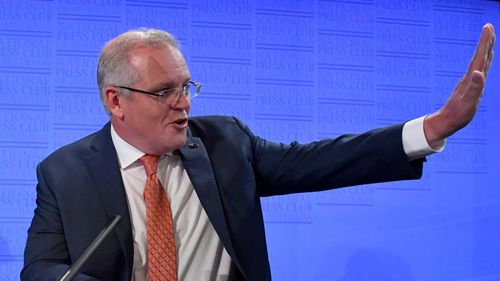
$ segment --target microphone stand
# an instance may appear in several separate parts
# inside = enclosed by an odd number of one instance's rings
[[[91,256],[107,237],[109,236],[116,226],[121,220],[121,216],[116,215],[104,228],[96,237],[84,251],[70,267],[62,277],[57,281],[72,281],[81,270],[83,266]]]

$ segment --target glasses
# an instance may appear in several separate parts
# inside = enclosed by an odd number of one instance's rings
[[[125,89],[131,91],[153,96],[166,100],[171,99],[171,103],[177,103],[178,99],[181,94],[185,97],[189,99],[196,98],[194,97],[198,96],[201,89],[201,83],[192,81],[189,81],[188,84],[184,85],[180,88],[168,88],[159,90],[155,92],[151,92],[133,88],[124,86],[114,86],[117,88]]]

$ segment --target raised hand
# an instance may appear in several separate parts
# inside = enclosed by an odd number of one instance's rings
[[[475,53],[465,75],[459,82],[443,107],[436,112],[426,117],[424,124],[424,130],[427,140],[431,147],[435,147],[444,139],[467,125],[472,120],[476,113],[481,98],[483,94],[484,87],[489,68],[493,58],[493,48],[496,38],[493,26],[487,23],[483,28]]]

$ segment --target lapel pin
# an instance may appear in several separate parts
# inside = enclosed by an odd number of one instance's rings
[[[199,146],[199,144],[197,143],[189,143],[188,146],[188,148],[192,149],[200,147]]]

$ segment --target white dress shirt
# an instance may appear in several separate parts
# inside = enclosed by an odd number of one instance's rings
[[[178,280],[189,281],[226,281],[229,275],[231,264],[230,256],[226,251],[205,212],[179,157],[171,154],[161,156],[158,166],[158,177],[166,192],[170,205],[175,226],[175,242],[177,251],[178,267]],[[145,154],[123,140],[112,128],[111,134],[114,145],[116,149],[122,177],[125,188],[131,220],[134,245],[133,281],[143,281],[147,280],[146,229],[146,210],[143,195],[146,179],[145,169],[139,159]]]
[[[185,281],[227,281],[231,266],[231,259],[226,251],[205,212],[179,157],[171,153],[161,156],[158,167],[158,177],[166,191],[171,207],[175,228],[175,235],[178,263],[178,279]],[[116,149],[127,198],[132,226],[134,246],[133,281],[143,281],[147,280],[146,229],[146,213],[143,192],[146,180],[146,176],[143,165],[137,160],[145,154],[122,139],[111,125],[111,132],[112,140]],[[424,116],[406,123],[403,128],[402,138],[404,150],[410,161],[444,150],[444,139],[437,150],[431,148],[426,141],[423,126]]]
[[[404,150],[410,161],[427,156],[434,153],[443,151],[445,144],[445,140],[441,140],[438,145],[438,148],[434,149],[430,147],[426,139],[424,131],[424,120],[426,116],[424,116],[417,119],[412,120],[406,123],[403,127],[402,137]]]

